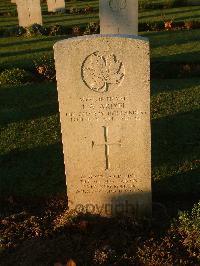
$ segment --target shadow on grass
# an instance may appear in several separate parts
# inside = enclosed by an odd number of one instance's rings
[[[199,20],[199,14],[195,14],[197,15],[193,14],[193,15],[189,14],[187,15],[185,15],[177,18],[176,21],[192,20]],[[194,10],[192,11],[196,11],[198,10]]]
[[[157,167],[161,167],[166,163],[171,165],[175,165],[185,161],[191,162],[195,163],[198,159],[199,152],[199,148],[200,116],[200,110],[196,110],[198,111],[188,112],[158,119],[152,121],[152,158],[153,168]],[[182,169],[183,171],[187,171],[189,169]]]
[[[183,173],[177,174],[172,175],[159,180],[153,183],[152,191],[154,207],[155,206],[157,210],[161,210],[166,210],[167,216],[172,218],[176,216],[179,211],[186,211],[191,210],[193,205],[199,201],[200,189],[200,168],[196,168],[198,169],[191,170]]]
[[[24,120],[28,120],[41,117],[48,116],[58,113],[58,105],[57,92],[55,83],[40,83],[36,84],[30,84],[25,86],[9,87],[0,89],[0,125],[4,126],[10,123]]]
[[[150,39],[150,42],[151,48],[155,48],[163,46],[168,46],[176,44],[176,45],[181,44],[188,44],[189,42],[200,41],[200,31],[195,29],[193,30],[183,30],[177,31],[179,30],[172,31],[168,31],[152,32],[148,32],[141,34]]]
[[[162,20],[162,16],[169,18],[169,20],[174,18],[176,14],[180,14],[180,12],[182,13],[186,13],[184,16],[176,18],[178,19],[176,20],[184,20],[188,18],[199,18],[199,16],[198,14],[194,15],[191,16],[191,13],[192,12],[199,11],[199,7],[197,6],[198,7],[193,7],[191,11],[191,6],[186,9],[176,8],[176,10],[173,9],[175,8],[165,9],[166,10],[161,9],[154,11],[153,14],[150,14],[149,10],[145,12],[145,11],[140,14],[142,15],[139,15],[139,19],[144,19],[148,20],[150,17],[150,19],[156,17],[160,17]],[[189,12],[190,14],[187,14]],[[146,13],[148,14],[145,14]]]
[[[169,195],[173,196],[173,200],[179,200],[186,201],[190,198],[196,198],[198,201],[200,190],[200,166],[199,168],[182,173],[166,177],[161,180],[156,181],[153,186],[153,192],[155,200],[156,198],[160,200],[166,198],[170,199]]]
[[[36,49],[31,48],[26,50],[22,50],[10,52],[11,51],[1,52],[0,54],[1,58],[6,57],[6,58],[9,57],[19,55],[29,54],[41,52],[53,51],[53,44],[52,47],[40,48],[34,48]]]
[[[3,21],[8,22],[17,22],[18,21],[17,17],[9,17],[11,16],[7,17],[2,17],[1,15],[1,23],[5,22]],[[10,24],[6,25],[3,25],[3,27],[6,26],[10,26]]]
[[[160,55],[160,54],[154,57],[153,57],[152,61],[153,63],[158,62],[169,62],[174,63],[172,62],[179,63],[179,62],[186,63],[199,63],[200,61],[199,51],[191,52],[186,52],[177,54],[175,50],[174,53],[175,54],[165,55]]]
[[[84,15],[80,15],[76,17],[75,16],[71,17],[72,16],[66,17],[68,16],[64,17],[58,17],[60,18],[55,20],[53,16],[52,15],[52,20],[48,18],[44,19],[44,21],[46,25],[51,24],[59,24],[59,23],[63,24],[64,22],[68,22],[70,26],[71,25],[74,25],[74,27],[77,23],[78,25],[83,24],[81,21],[81,20],[85,20],[84,24],[87,24],[88,22],[87,20],[95,19],[97,18],[97,14],[90,15],[86,15],[82,14]],[[76,24],[73,23],[76,22]]]
[[[152,121],[152,176],[156,176],[156,180],[153,181],[153,202],[160,202],[166,206],[170,215],[175,215],[179,209],[184,210],[189,208],[199,199],[200,191],[199,143],[200,121],[200,111],[192,111],[194,112],[185,113]]]
[[[4,28],[8,28],[8,29],[13,27],[17,27],[19,24],[18,25],[18,20],[14,21],[13,21],[11,25],[11,23],[7,24],[4,24],[0,27]]]
[[[152,79],[151,82],[151,95],[155,95],[159,93],[167,92],[178,91],[186,89],[189,89],[193,87],[198,86],[200,85],[200,79],[198,78],[193,78],[189,79],[179,79],[177,83],[177,79]]]
[[[45,56],[49,58],[51,57],[52,59],[53,55],[53,48],[51,50],[37,53],[38,52],[32,53],[28,53],[28,52],[23,55],[19,56],[15,56],[7,58],[5,56],[3,59],[0,63],[0,72],[6,69],[17,68],[23,69],[28,71],[33,72],[34,68],[34,62],[32,61],[39,59],[39,60]],[[53,47],[53,45],[51,46]]]
[[[15,48],[18,44],[21,48],[24,45],[30,44],[31,45],[35,43],[37,43],[37,44],[41,42],[50,42],[54,40],[57,41],[61,39],[63,39],[69,36],[65,35],[61,35],[63,36],[52,36],[44,37],[44,36],[40,38],[30,38],[24,39],[26,38],[21,39],[19,36],[19,40],[11,43],[11,42],[0,44],[1,49],[3,47],[9,48],[7,47],[15,46]]]
[[[64,161],[63,156],[62,147],[61,143],[57,143],[52,145],[40,147],[33,149],[22,151],[16,150],[4,155],[0,155],[0,160],[1,196],[17,196],[29,198],[35,197],[37,198],[57,196],[57,195],[66,193],[66,184],[64,170]]]

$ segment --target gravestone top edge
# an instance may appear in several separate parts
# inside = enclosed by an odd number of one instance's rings
[[[96,38],[108,38],[112,39],[113,38],[124,39],[128,39],[141,41],[149,43],[149,39],[148,38],[136,35],[118,34],[94,34],[92,35],[88,35],[76,37],[74,37],[62,40],[55,43],[53,47],[55,49],[57,45],[62,45],[62,43],[69,42],[77,41],[81,41],[88,40]]]

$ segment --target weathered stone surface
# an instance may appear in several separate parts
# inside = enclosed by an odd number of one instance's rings
[[[149,44],[146,39],[120,35],[92,35],[94,36],[79,37],[57,42],[54,47],[57,76],[59,103],[67,183],[67,191],[70,208],[82,211],[89,211],[109,215],[114,215],[120,212],[137,216],[151,213],[151,176],[150,117]]]
[[[101,34],[124,34],[137,35],[138,33],[138,0],[100,0],[100,30]]]
[[[56,0],[47,0],[48,13],[49,12],[55,12],[55,4]]]
[[[40,0],[29,0],[30,2],[30,12],[31,24],[35,24],[36,23],[42,25],[42,14],[41,9]]]
[[[61,11],[65,9],[65,0],[47,0],[48,11],[50,12],[54,12]]]
[[[40,0],[18,0],[16,1],[18,14],[19,24],[21,26],[26,27],[30,26],[34,24],[38,24],[42,25],[42,15],[41,11]]]
[[[65,9],[65,0],[56,0],[56,11],[61,11]]]

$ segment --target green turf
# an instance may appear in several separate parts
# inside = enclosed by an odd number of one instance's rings
[[[162,61],[179,62],[200,62],[200,30],[190,30],[192,31],[160,32],[156,32],[143,33],[143,36],[150,38],[151,50],[151,57],[153,61],[157,61],[162,62]],[[67,38],[64,36],[41,36],[32,38],[20,37],[0,38],[0,69],[13,67],[14,66],[21,67],[27,69],[33,69],[33,61],[37,58],[39,58],[45,55],[53,56],[53,45],[56,41]]]
[[[151,58],[153,61],[164,62],[168,61],[173,62],[200,62],[200,30],[193,30],[189,31],[185,30],[186,31],[154,32],[139,33],[150,39],[151,48]],[[52,45],[58,40],[66,38],[66,36],[49,37],[41,36],[31,38],[21,37],[0,38],[0,70],[14,66],[30,69],[33,69],[33,59],[39,58],[44,55],[52,55],[53,53]],[[43,15],[44,25],[53,25],[58,24],[71,26],[78,25],[85,25],[89,22],[96,21],[98,20],[98,12],[86,15],[64,14]],[[196,19],[200,19],[200,6],[187,6],[189,7],[184,7],[165,9],[164,11],[167,18],[171,18],[173,16],[175,20]],[[141,11],[139,15],[139,21],[156,21],[161,20],[161,14],[164,13],[160,10],[150,10],[146,11]],[[98,8],[98,1],[71,1],[66,3],[67,9],[74,6],[85,7],[88,5],[93,6],[96,11]],[[11,26],[17,25],[17,17],[7,16],[1,16],[0,27],[5,27],[9,28]],[[11,4],[9,0],[3,0],[0,5],[0,12],[6,10],[13,9],[15,5]],[[43,4],[43,13],[47,9],[45,4]]]
[[[200,118],[200,79],[180,80],[171,80],[165,80],[155,81],[153,84],[153,93],[151,101],[152,125],[152,145],[153,167],[153,175],[155,183],[155,189],[160,192],[168,194],[170,192],[185,193],[189,192],[197,195],[200,191],[200,186],[198,186],[200,180],[200,176],[198,174],[198,168],[200,164],[199,157],[199,152],[200,146],[199,142]]]
[[[0,88],[0,173],[2,194],[11,195],[54,195],[65,191],[65,181],[58,108],[56,85],[52,83],[39,83],[24,86]],[[199,165],[199,135],[200,79],[173,79],[169,80],[152,80],[151,112],[152,116],[152,164],[153,190],[161,195],[197,195],[200,191],[200,181],[197,173]],[[200,30],[182,31],[144,32],[140,35],[150,38],[152,62],[195,63],[200,63]],[[33,69],[33,60],[46,55],[53,56],[52,46],[57,41],[65,38],[68,36],[39,36],[30,38],[20,37],[0,38],[0,70],[16,66],[27,69]],[[64,15],[60,14],[46,15],[46,6],[43,6],[44,25],[60,24],[65,25],[79,25],[98,20],[98,13],[83,15]],[[175,16],[174,20],[199,19],[200,13],[200,7],[189,7],[171,8],[164,11],[168,18]],[[157,10],[140,11],[140,21],[158,21],[162,12]],[[17,17],[1,16],[0,27],[4,26],[9,27],[17,24]],[[98,9],[98,1],[75,1],[67,3],[68,7],[77,5],[83,7],[89,4]],[[7,10],[13,11],[14,7],[8,0],[4,0],[0,5],[0,12]]]
[[[151,10],[143,11],[139,13],[139,21],[142,22],[149,22],[156,21],[171,20],[176,21],[195,20],[199,20],[200,18],[200,6],[188,6],[186,7],[182,7],[165,9],[161,10]]]
[[[174,0],[139,0],[139,3],[150,3],[154,4],[157,3],[155,4],[159,3],[166,4],[166,5],[174,2]],[[185,0],[187,1],[183,0],[179,0],[179,2],[187,2],[189,4],[198,3],[198,0]]]
[[[151,52],[151,56],[152,60],[161,62],[165,61],[176,62],[200,62],[200,30],[191,30],[189,31],[185,30],[183,31],[173,31],[155,32],[151,32],[143,33],[144,36],[150,38]]]
[[[55,84],[47,83],[42,84],[36,84],[18,87],[8,87],[0,90],[1,107],[0,114],[1,119],[0,122],[0,158],[1,188],[5,194],[30,195],[43,196],[47,194],[56,194],[64,191],[65,187],[64,183],[63,160],[61,149],[61,144],[59,120],[58,115],[57,96],[55,88]]]
[[[53,44],[57,41],[66,38],[66,36],[41,36],[39,37],[29,38],[23,37],[17,38],[13,37],[9,38],[0,38],[0,68],[21,67],[21,68],[32,69],[34,64],[33,61],[36,59],[41,57],[45,55],[53,55]]]

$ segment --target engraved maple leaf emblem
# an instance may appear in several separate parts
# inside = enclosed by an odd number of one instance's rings
[[[121,61],[117,60],[116,56],[113,54],[100,55],[100,53],[99,52],[95,52],[86,58],[83,64],[82,69],[82,74],[83,80],[88,87],[93,90],[99,92],[103,92],[108,91],[110,86],[120,84],[124,77],[124,67]]]
[[[110,8],[114,11],[120,11],[121,9],[125,9],[127,4],[126,5],[126,0],[110,0],[109,3]]]

